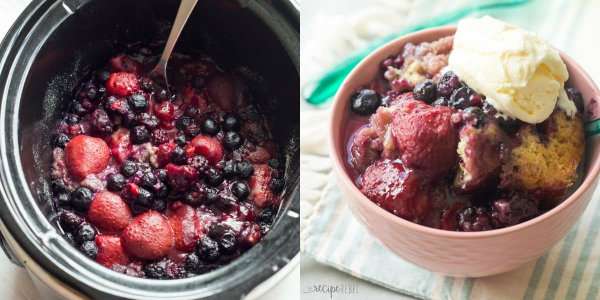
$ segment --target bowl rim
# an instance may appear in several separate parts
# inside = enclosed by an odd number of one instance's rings
[[[437,237],[463,239],[479,239],[488,238],[511,234],[543,222],[553,217],[562,210],[572,205],[583,197],[580,197],[593,186],[600,172],[600,158],[596,159],[594,164],[589,166],[589,170],[578,188],[557,206],[534,218],[518,224],[498,229],[478,232],[462,232],[439,229],[411,222],[393,214],[377,205],[369,199],[357,188],[344,167],[343,151],[339,151],[337,144],[343,131],[334,120],[341,120],[344,113],[341,103],[347,99],[341,99],[341,94],[348,89],[353,77],[370,64],[372,60],[383,52],[388,52],[392,49],[397,49],[402,45],[412,41],[417,40],[424,36],[435,36],[439,38],[451,35],[456,31],[456,26],[450,25],[422,30],[399,37],[379,47],[364,58],[353,69],[345,79],[334,97],[328,135],[329,149],[333,163],[333,168],[337,174],[337,179],[341,180],[340,184],[350,186],[350,192],[358,195],[357,200],[364,202],[366,207],[380,217],[396,225],[424,234]],[[600,95],[600,91],[589,75],[570,57],[563,52],[557,49],[566,65],[570,68],[572,73],[578,73],[592,89],[594,95]]]

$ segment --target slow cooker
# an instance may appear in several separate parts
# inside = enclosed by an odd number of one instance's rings
[[[252,298],[265,289],[298,261],[299,243],[299,71],[299,7],[294,1],[222,0],[203,0],[199,2],[183,32],[176,49],[182,52],[201,49],[219,61],[247,66],[262,75],[275,101],[268,113],[274,128],[276,140],[286,148],[286,190],[282,204],[272,229],[261,242],[232,263],[209,273],[186,279],[160,281],[130,277],[110,270],[85,257],[62,237],[55,226],[55,209],[50,198],[48,178],[51,161],[50,133],[64,107],[62,100],[71,97],[73,87],[92,69],[115,53],[115,40],[124,43],[149,40],[175,16],[179,0],[34,0],[16,21],[0,46],[0,193],[1,245],[13,262],[26,268],[45,297],[121,299],[194,299],[198,298],[217,299]]]

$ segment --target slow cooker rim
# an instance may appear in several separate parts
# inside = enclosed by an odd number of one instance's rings
[[[15,184],[24,182],[14,182],[25,179],[21,176],[13,182],[5,171],[11,168],[6,164],[10,162],[20,164],[18,149],[18,144],[12,149],[7,149],[6,136],[4,136],[0,146],[2,158],[2,170],[1,179],[3,184],[0,188],[0,195],[4,199],[0,203],[1,210],[0,215],[11,233],[28,254],[56,276],[62,279],[75,279],[58,268],[52,268],[53,264],[48,257],[44,256],[48,253],[38,253],[34,251],[37,245],[23,234],[17,234],[20,230],[14,211],[9,206],[7,200],[16,200],[15,196],[24,196],[16,192],[17,188]],[[14,63],[20,48],[16,46],[23,43],[28,30],[37,22],[31,19],[61,1],[38,0],[32,2],[18,18],[0,46],[2,57],[0,68],[0,78],[8,79]],[[154,285],[177,286],[199,280],[199,278],[205,276],[204,278],[212,277],[218,272],[224,273],[237,262],[235,262],[208,274],[186,279],[159,282],[152,280],[135,278],[110,271],[115,276],[123,276],[118,280],[150,282]],[[6,83],[11,80],[6,80],[1,87],[3,95],[1,102],[3,108],[7,107],[9,101],[7,93],[11,87]],[[295,189],[291,201],[294,206],[299,206],[299,185],[295,182]],[[2,121],[1,128],[5,129],[5,120],[12,117],[6,115],[6,109],[2,109],[0,121]],[[8,137],[12,139],[17,132],[15,127]],[[295,228],[296,233],[289,236],[293,237],[297,234],[296,241],[299,237],[299,229]],[[286,219],[287,223],[298,221]],[[299,251],[299,241],[297,248],[295,255]],[[32,58],[38,53],[31,53]],[[22,186],[28,190],[27,184]],[[90,260],[90,264],[98,265]],[[12,101],[20,101],[19,98]],[[24,76],[21,81],[25,80]]]

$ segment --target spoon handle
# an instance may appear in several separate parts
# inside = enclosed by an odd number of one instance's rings
[[[182,31],[198,0],[181,0],[177,15],[170,32],[169,37],[167,41],[159,62],[156,66],[154,71],[158,71],[162,74],[166,74],[166,70],[167,64],[172,52],[179,37]]]

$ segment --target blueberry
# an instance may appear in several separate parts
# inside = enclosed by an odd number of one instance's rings
[[[184,111],[185,116],[192,117],[192,118],[197,117],[199,112],[197,108],[192,106],[191,106],[187,108],[185,112]]]
[[[184,265],[185,269],[189,272],[190,272],[194,273],[199,271],[200,269],[201,263],[200,259],[196,253],[191,253],[186,256],[186,257]]]
[[[126,179],[125,178],[122,174],[118,173],[114,174],[110,174],[107,178],[107,189],[114,192],[118,192],[121,191],[126,183]]]
[[[212,191],[208,191],[206,195],[205,202],[207,204],[214,204],[215,202],[219,200],[219,196],[216,192]]]
[[[246,161],[242,161],[237,163],[237,172],[240,177],[246,179],[244,178],[249,178],[254,173],[254,169],[252,164],[250,162]]]
[[[106,71],[107,70],[102,70],[97,73],[96,78],[100,83],[104,83],[105,82],[109,79],[110,75],[110,72]]]
[[[156,184],[158,183],[158,179],[157,178],[151,171],[147,171],[142,175],[140,183],[144,186],[150,188],[151,188]]]
[[[135,162],[128,160],[124,162],[122,166],[121,171],[126,177],[130,177],[134,175],[137,171],[137,165]]]
[[[64,230],[68,232],[72,232],[75,231],[83,222],[85,220],[74,212],[67,210],[63,210],[59,213],[58,217],[59,223]]]
[[[87,223],[82,223],[79,227],[75,235],[75,238],[78,243],[82,243],[86,241],[92,241],[94,240],[96,235],[96,231],[93,227],[93,226]]]
[[[231,192],[240,200],[246,199],[250,193],[250,190],[247,184],[243,182],[238,181],[238,182],[233,183],[231,187]]]
[[[263,223],[266,223],[270,224],[273,222],[275,215],[275,211],[270,207],[266,207],[268,208],[263,209],[260,214],[259,217],[259,221]]]
[[[240,129],[240,123],[239,118],[232,114],[226,114],[224,117],[223,124],[223,128],[228,131],[236,131]]]
[[[65,240],[71,245],[74,246],[76,246],[76,242],[73,234],[69,232],[67,232],[64,236]]]
[[[219,245],[216,241],[209,237],[204,234],[198,241],[196,251],[197,255],[203,260],[210,262],[216,261],[219,257]]]
[[[242,138],[237,132],[231,131],[229,131],[225,133],[224,140],[223,139],[224,146],[230,150],[234,150],[238,148],[242,145]]]
[[[85,187],[80,187],[71,193],[71,205],[77,210],[83,212],[87,211],[88,208],[91,202],[92,202],[93,194],[91,190]]]
[[[148,130],[145,126],[136,126],[132,129],[131,134],[131,139],[134,145],[135,144],[142,144],[150,141],[150,134]]]
[[[190,117],[186,116],[182,116],[175,121],[175,124],[176,128],[183,131],[184,130],[188,127],[194,123],[194,119]]]
[[[226,230],[218,241],[220,250],[224,253],[227,254],[231,254],[235,252],[237,248],[237,238],[235,234],[232,230]]]
[[[207,172],[205,179],[208,184],[212,186],[217,186],[221,184],[223,182],[224,178],[222,172],[214,168],[210,168]]]
[[[474,91],[468,87],[464,86],[462,87],[457,89],[453,91],[450,97],[449,102],[450,106],[457,109],[463,109],[469,106],[470,106],[470,98],[474,93]]]
[[[78,123],[80,119],[77,115],[73,114],[67,114],[64,119],[67,124],[72,125],[76,124]]]
[[[154,262],[156,263],[149,263],[145,265],[143,269],[144,273],[147,278],[156,279],[162,279],[166,278],[167,274],[165,268],[158,263]]]
[[[96,243],[93,241],[86,241],[81,244],[81,245],[79,249],[84,255],[92,259],[95,259],[98,253],[98,249]]]
[[[61,179],[53,179],[51,183],[51,187],[53,191],[53,192],[58,193],[64,192],[68,192],[68,190],[63,180]]]
[[[136,112],[140,113],[146,111],[146,110],[148,106],[148,102],[143,94],[134,94],[130,96],[129,95],[128,102],[129,106]]]
[[[416,99],[421,100],[427,103],[430,103],[434,101],[436,96],[436,87],[435,83],[431,80],[426,80],[416,85],[413,91],[414,97]]]
[[[185,203],[191,206],[195,207],[200,205],[203,201],[203,195],[199,192],[194,191],[186,193],[183,199]]]
[[[86,96],[91,100],[96,100],[98,96],[99,95],[98,90],[95,86],[89,86],[86,92]]]
[[[156,211],[161,212],[163,212],[166,208],[166,201],[163,199],[158,198],[153,200],[151,208]]]
[[[185,135],[183,134],[178,134],[180,135],[176,136],[174,140],[177,145],[182,146],[182,147],[186,145],[187,140]]]
[[[223,167],[223,175],[227,178],[232,178],[238,175],[237,164],[235,161],[229,160],[230,161],[226,161]]]
[[[380,97],[374,90],[366,89],[362,89],[352,95],[351,100],[351,109],[354,113],[365,116],[369,115],[375,112],[377,108],[381,105],[381,101]]]
[[[211,118],[206,118],[202,124],[202,132],[208,135],[214,136],[215,135],[219,132],[220,129],[218,123],[214,120]]]
[[[505,132],[510,135],[515,134],[519,129],[521,125],[521,123],[519,120],[508,117],[505,118],[501,116],[496,116],[496,120],[501,129]]]
[[[136,199],[136,202],[141,205],[147,207],[151,206],[153,197],[152,193],[146,189],[139,187],[141,188],[138,188],[139,193]]]
[[[54,137],[53,144],[56,147],[64,148],[70,140],[69,136],[65,135],[67,134],[59,133]]]
[[[269,184],[269,188],[274,192],[277,193],[281,192],[283,189],[285,184],[285,180],[282,178],[272,178]]]
[[[455,74],[451,71],[446,71],[439,80],[437,86],[437,94],[441,96],[447,97],[451,95],[454,90],[459,88],[461,85],[461,83],[457,75]]]
[[[65,206],[70,204],[70,194],[68,193],[58,193],[55,198],[57,203],[61,206]]]
[[[170,156],[171,161],[176,164],[181,165],[186,163],[187,161],[185,150],[181,147],[180,146],[176,146],[173,150]]]
[[[191,139],[196,136],[200,133],[200,129],[198,125],[194,123],[192,123],[183,130],[186,136],[190,138]]]

